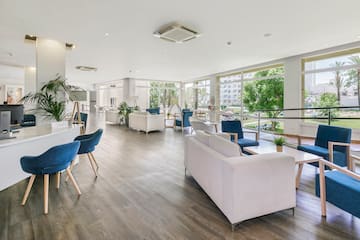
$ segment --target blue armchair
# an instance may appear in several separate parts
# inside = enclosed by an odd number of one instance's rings
[[[360,175],[348,170],[341,167],[328,161],[324,160],[320,160],[320,174],[316,174],[315,189],[316,195],[321,198],[321,202],[322,216],[326,216],[326,201],[329,202],[343,210],[359,218],[360,218],[360,210],[359,206],[360,200]],[[336,171],[325,171],[325,166]]]
[[[193,114],[193,112],[188,109],[183,109],[181,112],[180,118],[175,119],[174,126],[174,128],[179,127],[181,127],[182,131],[187,127],[191,127],[191,124],[189,119]]]
[[[160,114],[160,107],[156,107],[158,108],[149,108],[145,110],[151,114]]]
[[[44,153],[38,156],[25,156],[20,159],[21,166],[23,170],[28,173],[32,174],[27,187],[22,201],[22,205],[25,205],[34,181],[37,174],[38,175],[44,175],[44,213],[47,214],[48,212],[48,195],[49,175],[57,173],[57,183],[56,185],[59,190],[60,184],[60,172],[66,169],[67,175],[71,180],[76,190],[79,195],[81,194],[80,190],[73,176],[69,167],[71,162],[75,157],[79,149],[80,145],[80,141],[74,141],[74,142],[66,144],[53,147],[48,150]]]
[[[225,132],[230,134],[231,136],[231,140],[237,143],[238,143],[242,150],[242,152],[244,147],[254,146],[258,146],[259,145],[258,140],[258,133],[253,131],[243,131],[241,121],[239,120],[230,120],[226,121],[222,121],[222,132]],[[255,134],[255,140],[244,138],[244,132],[252,133]]]
[[[24,118],[21,124],[22,127],[27,127],[36,126],[36,116],[32,114],[24,114]]]
[[[83,135],[81,135],[75,138],[74,141],[80,141],[80,147],[77,154],[81,155],[82,154],[87,154],[89,160],[96,177],[97,177],[97,170],[99,167],[97,162],[92,152],[95,150],[95,146],[99,144],[103,131],[102,129],[98,129],[98,130],[91,134]]]
[[[333,162],[338,165],[343,167],[348,165],[349,160],[350,156],[350,150],[351,134],[352,130],[348,128],[337,127],[335,126],[320,125],[319,124],[315,141],[315,145],[301,144],[301,138],[299,138],[299,145],[297,149],[314,154],[320,156],[329,161]],[[318,167],[318,163],[309,163],[317,167]]]

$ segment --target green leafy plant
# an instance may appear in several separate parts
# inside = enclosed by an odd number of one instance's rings
[[[122,102],[118,108],[119,112],[118,112],[121,118],[122,122],[126,122],[125,123],[128,128],[129,124],[129,114],[135,111],[138,111],[139,109],[139,107],[138,106],[132,107],[128,106],[128,105],[125,101],[123,102]]]
[[[42,87],[39,92],[33,93],[29,93],[22,98],[19,102],[28,103],[35,103],[37,107],[33,110],[51,119],[58,121],[62,121],[65,116],[65,110],[67,101],[72,101],[71,91],[76,90],[80,90],[80,88],[67,84],[65,79],[58,74],[55,79],[51,80],[44,85]]]
[[[286,141],[284,137],[278,137],[274,138],[274,144],[278,146],[283,146],[284,145]]]

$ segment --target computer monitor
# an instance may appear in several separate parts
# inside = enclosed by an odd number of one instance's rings
[[[11,111],[0,111],[0,134],[6,133],[5,134],[10,132],[10,127],[11,115]]]
[[[0,112],[5,111],[10,111],[11,113],[11,125],[14,125],[21,124],[23,120],[24,116],[24,106],[21,104],[12,104],[10,105],[0,105]]]

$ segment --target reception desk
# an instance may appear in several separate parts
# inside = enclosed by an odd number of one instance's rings
[[[30,175],[22,171],[20,163],[20,158],[26,155],[35,156],[44,152],[53,146],[67,143],[73,141],[74,138],[80,134],[80,126],[78,125],[60,128],[52,128],[51,125],[44,125],[32,127],[24,128],[13,135],[17,138],[2,140],[0,140],[0,191],[26,178]]]

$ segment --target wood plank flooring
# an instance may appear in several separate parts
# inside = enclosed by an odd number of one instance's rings
[[[60,190],[56,190],[55,176],[51,176],[49,194],[49,215],[43,215],[42,178],[37,177],[25,208],[20,205],[27,181],[23,181],[5,190],[0,192],[0,239],[201,239],[360,239],[360,220],[335,207],[328,205],[328,217],[324,220],[320,215],[320,201],[314,194],[314,168],[305,165],[300,188],[297,194],[297,206],[294,217],[289,210],[242,222],[233,233],[229,223],[221,212],[196,183],[191,176],[184,177],[183,154],[183,136],[180,130],[176,132],[171,129],[166,129],[162,132],[154,132],[147,135],[118,126],[105,124],[103,120],[104,115],[90,115],[90,132],[99,126],[104,128],[103,139],[94,154],[100,166],[98,178],[96,180],[86,156],[80,158],[80,163],[74,167],[73,174],[77,181],[82,192],[79,198],[70,182],[65,183],[65,176],[62,176]]]

